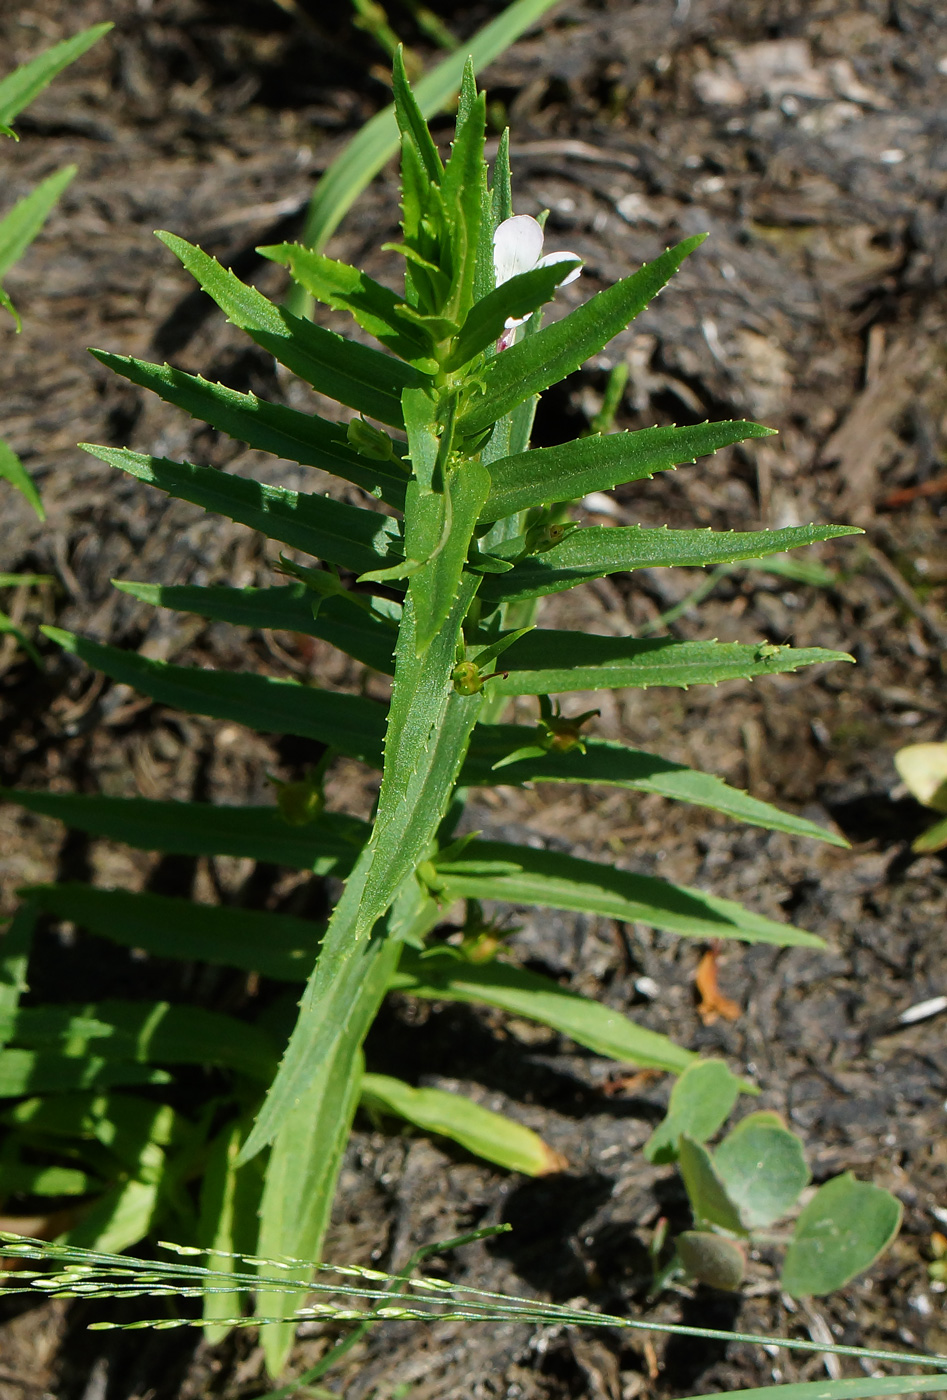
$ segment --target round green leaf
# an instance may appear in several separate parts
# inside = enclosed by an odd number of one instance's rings
[[[715,1288],[731,1291],[738,1289],[744,1278],[746,1263],[744,1252],[738,1244],[721,1236],[701,1231],[689,1231],[680,1235],[676,1242],[678,1255],[688,1274],[692,1277]]]
[[[810,1180],[810,1176],[800,1139],[784,1127],[773,1122],[770,1114],[748,1115],[723,1141],[713,1155],[714,1166],[730,1197],[737,1205],[743,1225],[749,1229],[768,1226],[788,1212]]]
[[[900,1202],[886,1190],[858,1180],[849,1171],[823,1185],[802,1212],[796,1224],[793,1240],[787,1252],[781,1279],[782,1287],[793,1296],[823,1295],[840,1288],[871,1265],[890,1243],[900,1227],[902,1208]]]

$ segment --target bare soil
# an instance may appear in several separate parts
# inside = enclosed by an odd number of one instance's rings
[[[692,983],[701,947],[648,930],[553,914],[517,914],[516,956],[699,1050],[727,1055],[805,1138],[816,1181],[848,1168],[895,1191],[906,1207],[902,1235],[872,1272],[832,1298],[790,1308],[763,1253],[742,1296],[675,1292],[646,1308],[642,1291],[646,1242],[659,1213],[687,1219],[673,1172],[647,1167],[638,1151],[667,1099],[661,1080],[614,1085],[615,1067],[550,1034],[479,1009],[391,1000],[368,1041],[369,1064],[424,1084],[458,1088],[535,1126],[570,1163],[564,1175],[533,1181],[503,1175],[439,1142],[357,1126],[346,1160],[328,1257],[398,1267],[418,1245],[498,1220],[516,1227],[502,1241],[461,1251],[449,1267],[470,1283],[659,1318],[863,1344],[947,1351],[942,1298],[927,1281],[930,1234],[947,1219],[944,1018],[898,1028],[897,1013],[946,989],[945,861],[909,852],[926,816],[900,790],[891,755],[903,743],[944,737],[947,252],[947,10],[929,0],[568,0],[485,74],[496,124],[513,127],[517,211],[549,209],[548,246],[578,251],[587,269],[561,300],[582,298],[690,232],[712,235],[663,296],[597,361],[544,399],[536,439],[551,444],[579,431],[598,407],[608,368],[623,356],[633,369],[620,426],[747,415],[779,427],[781,436],[617,492],[619,521],[748,529],[826,520],[856,521],[867,535],[818,550],[837,582],[819,590],[750,570],[726,579],[670,627],[675,635],[826,646],[850,651],[858,663],[707,690],[606,692],[598,731],[692,764],[843,831],[851,851],[805,843],[622,791],[504,788],[477,796],[470,824],[712,889],[822,934],[826,952],[728,946],[720,959],[723,988],[742,1008],[738,1021],[702,1024]],[[313,179],[386,96],[378,51],[339,7],[301,0],[308,19],[261,0],[38,0],[0,13],[4,66],[105,17],[117,28],[31,108],[6,159],[5,207],[50,171],[75,160],[80,171],[45,233],[7,283],[25,321],[20,337],[4,326],[2,431],[37,477],[50,517],[43,527],[6,491],[0,569],[54,572],[61,590],[7,595],[5,605],[25,627],[46,620],[165,659],[307,676],[341,690],[368,684],[354,664],[306,638],[253,636],[143,608],[111,588],[109,579],[246,584],[271,580],[275,551],[246,531],[145,490],[75,448],[81,439],[207,462],[292,487],[326,489],[309,471],[244,449],[122,383],[85,354],[86,345],[163,359],[272,399],[306,402],[192,287],[151,230],[165,226],[198,243],[275,296],[282,283],[252,249],[296,233]],[[268,773],[296,774],[310,747],[167,712],[49,652],[42,674],[7,641],[0,644],[0,777],[6,785],[238,802],[265,800]],[[821,1376],[824,1362],[732,1344],[654,1341],[573,1329],[446,1324],[380,1328],[326,1384],[347,1396],[630,1400]],[[176,1335],[86,1334],[82,1307],[9,1308],[0,1340],[0,1400],[50,1393],[68,1400],[257,1395],[267,1388],[252,1332],[213,1348]],[[281,871],[146,857],[0,807],[2,913],[24,882],[65,877],[320,914],[325,892]],[[699,584],[699,572],[653,570],[594,584],[550,603],[544,619],[618,635],[647,626]],[[171,974],[104,954],[79,933],[50,927],[34,975],[37,995],[156,994]],[[332,251],[384,277],[394,272],[380,246],[396,225],[396,176],[389,169],[343,223]],[[331,778],[331,804],[367,812],[372,781],[345,764]],[[439,10],[464,37],[500,7],[441,1]],[[311,1365],[329,1343],[322,1326],[299,1340],[293,1369]],[[400,7],[390,13],[424,52]]]

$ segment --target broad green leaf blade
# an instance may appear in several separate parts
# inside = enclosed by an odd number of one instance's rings
[[[307,1081],[281,1123],[268,1160],[261,1210],[259,1249],[264,1256],[291,1257],[318,1262],[335,1195],[338,1175],[361,1088],[362,1068],[361,1045],[378,1011],[397,959],[398,946],[395,940],[376,937],[360,950],[360,979],[350,990],[343,1031],[333,1042],[328,1057],[313,1060]],[[257,1312],[288,1319],[281,1326],[264,1328],[263,1339],[268,1371],[275,1376],[282,1370],[295,1332],[292,1312],[303,1302],[311,1270],[304,1266],[297,1276],[302,1285],[299,1294],[258,1294]]]
[[[721,1060],[706,1060],[693,1065],[684,1072],[673,1088],[665,1118],[654,1131],[643,1150],[648,1161],[662,1164],[676,1160],[678,1154],[678,1139],[685,1133],[691,1140],[701,1143],[712,1137],[727,1119],[740,1093],[741,1083]]]
[[[11,1162],[0,1162],[0,1192],[5,1198],[13,1194],[45,1196],[79,1196],[89,1194],[95,1190],[98,1183],[84,1172],[75,1169],[56,1166],[41,1167]]]
[[[481,588],[481,598],[492,603],[519,601],[566,590],[591,579],[641,568],[668,567],[699,567],[752,559],[821,541],[862,533],[856,527],[811,525],[774,531],[749,532],[698,530],[643,529],[639,527],[585,527],[572,531],[556,546],[518,561],[509,573],[487,576]],[[514,542],[492,549],[501,557],[514,558]]]
[[[399,524],[390,517],[339,502],[327,496],[308,495],[268,486],[212,468],[90,444],[80,444],[84,450],[155,488],[262,532],[266,536],[357,573],[391,565],[402,558]]]
[[[705,234],[689,237],[635,273],[599,293],[564,318],[495,356],[482,371],[483,393],[474,399],[461,420],[461,430],[471,435],[485,430],[523,401],[565,378],[622,331],[664,287],[687,256],[704,241]]]
[[[247,1158],[272,1140],[303,1092],[316,1066],[329,1060],[346,1028],[372,945],[371,931],[397,898],[395,909],[389,916],[389,938],[399,926],[429,919],[429,906],[411,875],[430,848],[451,796],[482,697],[457,695],[450,680],[460,628],[479,581],[465,578],[452,617],[421,658],[417,653],[412,602],[409,595],[403,614],[385,745],[385,766],[373,832],[335,908],[284,1059],[243,1152]],[[421,898],[420,910],[411,902]]]
[[[407,471],[396,462],[375,462],[354,452],[347,445],[344,428],[314,414],[307,414],[210,382],[167,365],[161,366],[126,356],[93,349],[92,354],[106,367],[204,422],[255,449],[328,472],[354,484],[399,509],[403,509]]]
[[[321,926],[294,916],[198,904],[184,899],[95,888],[77,883],[64,882],[54,885],[31,887],[28,898],[40,909],[57,918],[72,920],[90,933],[127,947],[140,949],[155,957],[191,960],[241,968],[283,981],[303,981],[314,963],[322,931]]]
[[[241,723],[263,732],[296,734],[323,742],[349,756],[378,766],[384,731],[385,708],[367,698],[311,688],[292,681],[274,679],[243,672],[222,672],[174,666],[84,639],[55,628],[42,629],[57,644],[115,680],[130,685],[158,702],[191,712]]]
[[[941,851],[947,844],[947,817],[945,817],[916,838],[912,844],[911,848],[914,853],[931,853]]]
[[[70,165],[49,176],[18,202],[0,221],[0,278],[15,264],[38,234],[55,204],[76,173],[77,166]]]
[[[314,872],[318,876],[346,874],[368,836],[368,825],[342,812],[324,812],[305,826],[289,825],[275,807],[236,807],[197,803],[155,801],[148,799],[26,791],[0,788],[0,799],[17,803],[29,811],[55,818],[72,828],[145,850],[158,850],[169,854],[242,857]],[[298,975],[304,977],[309,968],[303,967]],[[6,948],[6,940],[0,942],[0,952]],[[0,1019],[3,1014],[0,990]]]
[[[400,136],[392,104],[371,119],[346,146],[319,181],[313,193],[301,241],[306,246],[320,250],[324,248],[341,219],[361,192],[396,152]],[[419,80],[414,89],[415,98],[423,115],[428,118],[444,107],[459,89],[468,53],[476,71],[490,63],[550,9],[555,0],[515,0],[460,49]]]
[[[76,35],[49,48],[27,63],[17,68],[0,82],[0,127],[9,126],[20,112],[39,95],[58,73],[77,59],[113,27],[112,23],[103,23],[87,28]]]
[[[727,1136],[713,1154],[714,1166],[730,1197],[737,1205],[743,1225],[750,1230],[769,1226],[787,1214],[811,1179],[801,1140],[782,1125],[768,1121],[768,1115],[751,1115],[742,1120]]]
[[[20,906],[9,925],[0,936],[0,1050],[5,1046],[10,1038],[21,996],[28,990],[27,973],[29,959],[38,911],[35,904],[28,901]]]
[[[459,1094],[432,1088],[415,1088],[401,1080],[386,1075],[366,1074],[362,1078],[361,1103],[369,1111],[393,1114],[428,1132],[452,1139],[472,1154],[510,1170],[532,1176],[546,1175],[561,1170],[564,1163],[537,1133],[505,1115],[488,1109]]]
[[[870,1183],[858,1181],[850,1171],[822,1185],[797,1219],[792,1241],[787,1251],[780,1281],[783,1288],[794,1297],[821,1296],[839,1289],[870,1266],[892,1241],[901,1226],[902,1204],[889,1192]]]
[[[41,521],[45,520],[45,511],[39,494],[32,480],[18,457],[4,440],[0,439],[0,479],[6,480],[24,495]]]
[[[745,1234],[737,1208],[716,1172],[709,1153],[704,1146],[696,1142],[685,1133],[679,1137],[679,1167],[697,1226],[714,1225],[736,1234]]]
[[[743,420],[701,424],[691,427],[666,426],[583,438],[555,447],[536,449],[493,461],[490,465],[491,490],[480,517],[489,522],[531,507],[575,499],[596,491],[603,491],[629,482],[652,478],[654,473],[695,461],[699,456],[712,455],[720,448],[749,439],[770,436],[774,430]],[[488,368],[521,347],[516,345],[490,361]],[[538,342],[548,331],[544,331],[519,345],[530,346]]]
[[[448,372],[458,369],[499,339],[503,332],[507,318],[522,318],[530,315],[553,298],[557,289],[568,274],[581,264],[579,260],[564,260],[517,275],[474,303],[463,324],[445,367]]]
[[[687,768],[669,760],[610,741],[591,738],[586,741],[586,752],[554,753],[523,759],[496,770],[492,765],[536,740],[536,730],[524,725],[479,725],[475,731],[460,778],[462,786],[521,784],[536,782],[596,783],[652,793],[718,811],[737,820],[798,836],[815,838],[846,849],[849,843],[840,835],[806,819],[785,812],[726,784],[716,776]]]
[[[301,583],[267,589],[160,585],[113,580],[117,588],[147,603],[252,628],[276,630],[318,637],[378,672],[390,674],[394,671],[395,618],[366,609],[342,593],[320,601],[317,616],[313,617],[313,605],[318,595]]]
[[[171,1076],[164,1071],[143,1065],[110,1061],[98,1056],[68,1057],[57,1051],[46,1052],[15,1048],[0,1050],[0,1099],[38,1093],[71,1093],[82,1090],[132,1084],[160,1084],[169,1082]]]
[[[262,1179],[256,1163],[239,1169],[236,1162],[245,1129],[243,1122],[236,1120],[229,1123],[211,1143],[201,1178],[197,1238],[210,1242],[206,1264],[219,1273],[233,1274],[238,1267],[235,1252],[252,1253],[256,1247],[258,1231],[258,1212]],[[220,1320],[241,1315],[243,1293],[223,1291],[219,1285],[203,1297],[203,1316],[210,1324],[203,1335],[213,1346],[223,1340],[229,1330]]]
[[[817,936],[753,913],[734,902],[648,876],[639,875],[557,852],[498,842],[475,840],[466,845],[460,859],[437,864],[437,890],[445,899],[464,898],[501,900],[516,904],[570,909],[631,922],[640,922],[687,936],[729,938],[787,946],[825,946]]]
[[[679,1073],[695,1062],[695,1054],[674,1044],[668,1037],[639,1026],[620,1012],[568,990],[548,978],[504,963],[472,964],[447,955],[420,956],[414,949],[404,948],[391,988],[428,999],[457,1001],[494,1006],[519,1017],[541,1022],[598,1054],[625,1063]]]
[[[720,1235],[702,1231],[685,1231],[675,1239],[677,1256],[691,1278],[715,1288],[731,1291],[738,1289],[743,1281],[746,1269],[746,1256],[739,1244]]]
[[[20,1008],[15,1019],[13,1037],[22,1048],[57,1050],[66,1057],[96,1056],[103,1060],[146,1065],[163,1064],[211,1065],[240,1072],[255,1080],[269,1081],[276,1069],[275,1049],[267,1036],[254,1025],[199,1007],[159,1002],[142,1002],[111,1000],[82,1007],[50,1005]]]
[[[287,267],[295,282],[317,300],[334,308],[347,310],[359,324],[395,354],[425,373],[434,373],[438,366],[431,357],[434,346],[431,336],[402,314],[404,299],[363,272],[296,244],[284,243],[256,249],[265,257]]]
[[[248,286],[201,249],[172,234],[159,230],[157,236],[177,257],[233,324],[245,331],[280,362],[326,396],[391,426],[402,427],[401,394],[406,387],[421,387],[426,379],[417,370],[383,353],[348,340],[276,306],[254,288]]]
[[[503,657],[503,675],[491,683],[494,695],[548,694],[572,690],[663,685],[682,687],[794,671],[801,666],[851,660],[849,654],[816,648],[773,647],[711,641],[679,641],[669,638],[640,640],[543,629],[536,629],[515,643]]]
[[[100,1251],[121,1251],[142,1240],[150,1233],[161,1213],[158,1182],[152,1180],[146,1181],[132,1179],[113,1187],[102,1196],[80,1222],[61,1237],[63,1242]]]

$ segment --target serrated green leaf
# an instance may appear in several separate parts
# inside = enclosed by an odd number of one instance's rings
[[[530,315],[553,298],[558,287],[570,272],[581,265],[580,260],[565,260],[518,274],[474,303],[464,322],[445,366],[448,372],[458,369],[500,338],[508,318],[522,318]]]
[[[362,1106],[374,1113],[391,1113],[428,1132],[451,1139],[473,1154],[509,1170],[536,1177],[561,1170],[563,1163],[537,1133],[503,1114],[488,1109],[459,1094],[432,1088],[415,1088],[401,1080],[386,1075],[364,1074],[360,1093]]]
[[[323,812],[305,826],[290,826],[275,807],[240,807],[131,798],[26,791],[0,788],[0,799],[17,803],[27,810],[56,819],[73,828],[141,849],[175,854],[242,857],[311,871],[318,876],[346,874],[368,834],[368,824],[341,812]],[[0,941],[0,953],[7,945]],[[0,1019],[3,1013],[0,991]]]
[[[346,1026],[374,944],[370,933],[388,910],[388,938],[395,937],[398,927],[423,925],[433,907],[409,877],[428,850],[448,804],[481,703],[481,696],[457,695],[450,680],[461,625],[472,600],[477,581],[464,578],[452,617],[422,656],[418,656],[411,597],[406,600],[399,636],[396,667],[385,745],[385,764],[374,828],[334,910],[321,951],[301,1005],[301,1012],[279,1071],[243,1152],[248,1158],[274,1138],[316,1067],[331,1058]],[[420,910],[411,901],[421,899]]]
[[[434,185],[439,184],[443,173],[443,166],[426,121],[407,77],[402,53],[399,48],[394,57],[392,79],[394,99],[394,110],[403,143],[411,143],[421,163],[429,183]]]
[[[53,885],[31,887],[27,895],[36,906],[56,918],[69,919],[91,933],[126,947],[140,949],[156,957],[201,961],[255,971],[278,980],[297,981],[305,978],[314,963],[323,926],[289,915],[197,904],[189,900],[115,890],[104,890],[77,883],[63,882]]]
[[[774,431],[761,425],[740,420],[681,427],[667,426],[583,438],[555,447],[536,449],[490,462],[491,490],[480,517],[487,522],[536,506],[575,499],[589,493],[652,477],[654,473],[695,461],[697,457],[715,453],[719,448],[749,439],[770,436]],[[544,331],[519,344],[526,346],[537,342],[548,332]],[[489,362],[488,369],[513,351],[504,351]],[[461,429],[467,431],[466,420],[462,420]]]
[[[307,414],[242,393],[173,368],[93,349],[91,353],[105,366],[206,423],[257,450],[323,470],[352,483],[398,509],[403,509],[407,471],[396,462],[378,462],[357,454],[348,447],[344,428],[314,414]]]
[[[354,200],[397,150],[399,135],[393,104],[375,115],[347,145],[318,182],[312,196],[301,241],[304,245],[321,250]],[[457,51],[444,60],[417,82],[414,91],[416,101],[423,115],[430,117],[446,105],[458,89],[468,53],[477,72],[498,56],[550,8],[555,0],[514,0]]]
[[[839,1289],[870,1266],[889,1245],[899,1231],[903,1211],[900,1201],[889,1192],[870,1183],[857,1180],[851,1172],[847,1172],[822,1185],[797,1219],[792,1240],[786,1254],[780,1282],[782,1287],[793,1297],[821,1296]]]
[[[384,707],[366,698],[313,688],[294,682],[239,672],[226,672],[174,666],[84,639],[56,628],[42,629],[57,644],[115,680],[128,684],[159,702],[192,712],[241,723],[262,732],[291,733],[319,740],[349,756],[377,765],[384,732]]]
[[[696,1226],[713,1225],[739,1235],[745,1234],[737,1208],[716,1172],[710,1155],[706,1148],[685,1133],[679,1137],[679,1167],[691,1206]]]
[[[45,512],[39,493],[19,458],[4,440],[0,439],[0,479],[7,480],[16,489],[24,495],[41,521],[45,520]]]
[[[847,849],[848,843],[843,836],[804,818],[786,812],[730,786],[714,775],[700,772],[661,757],[605,740],[588,738],[584,755],[576,749],[568,753],[545,752],[495,769],[498,761],[536,741],[536,730],[524,725],[477,725],[461,775],[461,786],[521,784],[536,782],[594,783],[654,793],[672,800],[683,801],[714,810],[741,821],[798,836],[818,839]]]
[[[452,281],[445,313],[457,324],[463,323],[473,303],[477,257],[486,191],[487,170],[484,159],[486,108],[485,94],[477,94],[472,61],[468,58],[462,81],[455,136],[441,182],[445,205],[451,211],[453,226],[451,243]]]
[[[770,647],[712,641],[679,641],[669,638],[640,640],[537,628],[519,641],[504,655],[504,674],[492,683],[494,695],[546,694],[602,688],[667,685],[685,688],[693,684],[710,684],[796,670],[799,666],[852,660],[849,654],[816,648]]]
[[[713,1158],[715,1169],[732,1201],[737,1205],[743,1225],[750,1230],[771,1225],[789,1212],[810,1179],[801,1139],[781,1124],[774,1124],[767,1114],[751,1114],[742,1120],[714,1151]]]
[[[421,955],[406,946],[391,982],[391,988],[428,999],[491,1005],[517,1016],[540,1022],[598,1054],[625,1063],[680,1073],[696,1060],[695,1055],[658,1033],[639,1026],[618,1011],[563,988],[549,978],[503,963],[469,964],[451,955]]]
[[[662,1164],[676,1160],[678,1153],[678,1140],[685,1132],[693,1141],[703,1142],[712,1136],[727,1119],[740,1093],[741,1083],[721,1060],[707,1060],[691,1066],[680,1078],[673,1088],[665,1117],[652,1134],[642,1151],[649,1161]]]
[[[57,1049],[64,1057],[96,1056],[102,1060],[143,1064],[205,1064],[235,1070],[268,1083],[276,1067],[275,1051],[267,1036],[255,1026],[204,1008],[158,1001],[144,1002],[111,1000],[80,1007],[47,1004],[17,1010],[12,1038],[25,1049]]]
[[[159,230],[157,236],[177,257],[233,324],[246,331],[263,349],[320,392],[372,418],[402,428],[401,395],[405,388],[422,386],[425,378],[410,366],[380,352],[348,340],[276,306],[255,289],[248,286],[201,249],[172,234]]]
[[[112,23],[103,23],[87,28],[76,35],[45,50],[32,60],[18,67],[0,82],[0,127],[8,127],[19,113],[35,99],[60,71],[75,61],[113,27]]]
[[[561,543],[543,552],[517,560],[511,572],[485,580],[481,588],[481,599],[493,603],[518,601],[559,592],[601,576],[643,568],[684,566],[699,567],[743,560],[757,560],[761,556],[836,538],[862,533],[857,527],[811,525],[774,531],[751,532],[695,530],[643,529],[639,527],[582,527],[568,533]],[[515,558],[516,543],[512,541],[496,546],[494,552],[504,558]]]
[[[298,244],[284,243],[257,248],[261,255],[288,268],[294,281],[318,301],[331,307],[348,311],[359,324],[395,354],[425,373],[434,373],[438,366],[432,355],[434,345],[431,336],[403,314],[404,299],[361,271]]]
[[[212,468],[85,443],[79,446],[101,460],[158,489],[257,530],[271,538],[357,573],[388,565],[402,557],[399,523],[390,517],[339,502],[327,496],[308,495],[268,486]]]
[[[525,400],[563,379],[599,351],[631,322],[663,288],[686,257],[704,241],[705,235],[697,235],[681,242],[631,276],[596,294],[587,302],[557,322],[493,357],[482,373],[483,393],[473,400],[460,422],[461,431],[472,435],[485,430]]]
[[[395,618],[368,611],[343,594],[328,597],[320,603],[317,616],[313,617],[313,603],[317,595],[302,584],[263,589],[245,588],[153,585],[113,579],[116,587],[143,602],[252,628],[277,630],[318,637],[375,670],[390,675],[395,667],[393,651],[397,633]]]
[[[55,204],[76,173],[78,167],[70,165],[49,176],[18,202],[13,207],[0,221],[0,278],[15,264],[38,234]]]
[[[640,922],[688,936],[737,939],[786,946],[824,946],[821,938],[753,913],[734,902],[648,876],[639,875],[554,851],[541,850],[500,842],[476,840],[466,845],[461,859],[436,864],[438,893],[446,900],[461,898],[502,900],[517,904],[570,909],[631,922]]]
[[[124,1084],[162,1084],[170,1081],[170,1075],[164,1071],[143,1065],[115,1062],[94,1056],[68,1058],[57,1052],[34,1051],[16,1048],[0,1050],[0,1098],[17,1097],[32,1093],[65,1093]]]
[[[447,535],[444,543],[411,578],[409,587],[416,614],[416,643],[420,651],[426,649],[445,625],[459,595],[464,567],[479,513],[490,487],[490,477],[487,469],[477,462],[469,461],[449,475],[444,495]],[[406,548],[409,544],[408,519],[406,514]]]

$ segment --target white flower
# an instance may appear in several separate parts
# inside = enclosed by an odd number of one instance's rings
[[[517,275],[559,262],[578,260],[578,255],[567,251],[542,254],[544,232],[538,221],[527,215],[518,215],[507,219],[498,225],[494,237],[493,251],[496,287],[500,286]],[[505,320],[506,333],[498,343],[498,349],[507,348],[514,338],[511,333],[529,317],[511,318]],[[581,269],[575,268],[565,276],[560,286],[566,285],[579,277]]]

